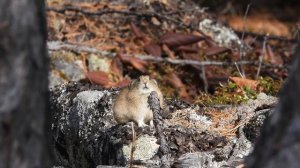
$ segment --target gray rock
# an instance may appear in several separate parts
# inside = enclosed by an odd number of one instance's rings
[[[126,168],[128,167],[124,167],[114,166],[107,166],[103,165],[99,165],[95,168]]]
[[[136,142],[136,148],[133,156],[135,160],[140,160],[145,161],[150,159],[158,152],[159,146],[156,141],[157,141],[156,137],[147,135],[143,135],[137,139]],[[129,160],[130,156],[131,149],[132,143],[131,143],[128,145],[123,146],[123,152],[125,156],[126,159]]]
[[[50,97],[52,118],[52,140],[53,150],[55,157],[55,165],[67,167],[93,167],[105,165],[116,165],[123,166],[127,165],[130,157],[131,144],[132,140],[132,131],[130,126],[124,125],[117,125],[113,118],[112,111],[112,103],[119,90],[117,89],[104,89],[100,87],[86,83],[76,82],[70,82],[70,83],[57,86],[51,89]],[[226,165],[232,165],[236,163],[240,163],[244,156],[248,154],[253,145],[245,138],[243,131],[239,132],[239,137],[235,138],[230,141],[217,134],[210,132],[209,126],[211,125],[210,119],[202,116],[198,108],[186,105],[179,108],[171,114],[177,114],[184,115],[186,120],[202,127],[186,127],[178,124],[176,120],[162,127],[166,139],[166,143],[170,151],[170,160],[178,160],[174,165],[185,167],[199,166],[204,167],[218,167]],[[159,156],[159,146],[155,134],[155,130],[146,127],[142,129],[136,127],[137,138],[137,145],[133,159],[134,164],[149,167],[159,167],[163,160]],[[262,95],[258,100],[251,101],[241,106],[237,107],[232,121],[227,122],[233,122],[238,119],[242,121],[248,121],[256,115],[255,111],[259,107],[272,104],[277,101],[270,97]],[[185,153],[193,150],[196,154]],[[168,118],[162,121],[167,123]],[[199,152],[201,151],[211,151],[209,152]],[[171,107],[173,105],[167,104]]]
[[[227,163],[223,161],[219,162],[215,161],[215,156],[213,153],[209,152],[197,152],[195,153],[188,153],[181,156],[179,158],[174,164],[173,166],[176,168],[216,168],[221,167]]]
[[[55,87],[51,91],[52,131],[52,139],[54,148],[55,160],[55,164],[67,167],[94,167],[105,164],[112,165],[126,165],[129,159],[130,153],[130,148],[127,144],[131,144],[131,127],[126,126],[117,125],[113,118],[112,111],[112,102],[118,91],[117,89],[113,89],[105,90],[99,87],[93,85],[74,82]],[[156,139],[154,136],[154,130],[143,129],[141,130],[137,130],[137,135],[138,137],[134,160],[138,160],[147,161],[157,153],[159,145],[156,144]]]
[[[58,85],[60,85],[67,82],[67,81],[64,80],[64,79],[52,72],[50,72],[49,75],[49,88],[53,88]]]
[[[80,66],[78,65],[81,64],[82,64],[82,62],[78,60],[71,63],[64,60],[55,60],[53,61],[54,69],[55,69],[59,71],[64,74],[64,76],[68,79],[66,80],[73,81],[79,81],[81,79],[85,78],[84,72]]]
[[[242,49],[242,51],[245,51],[250,49],[249,46],[248,46],[236,35],[232,29],[223,25],[222,24],[212,20],[208,19],[203,19],[199,24],[199,29],[208,36],[212,38],[217,44],[223,47],[235,49]]]

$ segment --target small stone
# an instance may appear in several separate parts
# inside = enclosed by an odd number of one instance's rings
[[[142,160],[144,161],[150,159],[158,152],[159,146],[156,142],[157,140],[154,136],[150,136],[146,134],[138,138],[136,142],[136,149],[134,152],[134,157],[133,155],[134,160]],[[131,144],[123,147],[123,152],[126,159],[129,160],[131,151]]]

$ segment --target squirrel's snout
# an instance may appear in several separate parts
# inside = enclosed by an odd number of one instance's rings
[[[147,83],[144,83],[144,88],[148,88]]]

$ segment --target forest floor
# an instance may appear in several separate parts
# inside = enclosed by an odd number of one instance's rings
[[[172,114],[172,118],[167,121],[171,125],[175,123],[189,127],[188,113],[195,111],[207,116],[212,123],[212,130],[230,139],[236,135],[239,127],[248,123],[252,118],[241,119],[235,108],[252,100],[265,98],[270,100],[270,96],[276,96],[284,81],[288,76],[289,66],[292,61],[293,52],[300,37],[300,22],[292,17],[288,19],[281,19],[289,16],[279,18],[267,10],[255,10],[255,6],[244,11],[240,9],[235,10],[231,3],[224,4],[224,8],[213,11],[190,0],[185,1],[175,0],[118,0],[114,1],[104,0],[97,3],[90,2],[78,3],[67,3],[61,0],[48,0],[47,5],[48,33],[48,45],[51,61],[50,88],[66,82],[84,80],[106,88],[127,86],[133,78],[146,74],[157,80],[163,93],[167,100],[176,98],[201,109],[193,108],[189,111],[177,111]],[[264,104],[257,105],[253,112],[268,108],[274,105],[275,100]]]

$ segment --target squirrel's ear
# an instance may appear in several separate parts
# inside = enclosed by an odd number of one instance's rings
[[[151,81],[157,85],[158,85],[156,80],[155,79],[151,79]]]

